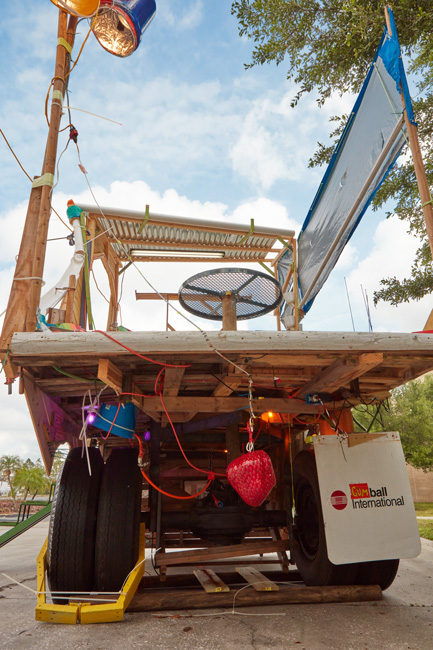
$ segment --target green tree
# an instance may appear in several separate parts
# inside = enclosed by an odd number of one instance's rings
[[[30,492],[33,496],[32,497],[33,500],[38,493],[45,493],[49,487],[50,482],[39,460],[35,463],[28,459],[16,473],[15,478],[15,487],[22,491],[23,499],[26,500]]]
[[[395,389],[389,402],[389,409],[382,410],[380,419],[376,419],[371,430],[376,431],[399,431],[406,460],[415,467],[425,469],[433,470],[433,376],[428,375],[421,379],[412,381],[401,387]],[[360,424],[367,428],[375,409],[371,407],[363,411],[354,410],[354,416]]]
[[[15,480],[17,471],[21,468],[22,464],[21,460],[18,456],[14,455],[4,455],[0,457],[0,478],[8,484],[11,497],[12,497],[15,502],[17,490],[16,489]]]
[[[232,3],[232,13],[238,18],[240,35],[248,37],[254,41],[252,60],[246,67],[273,62],[287,66],[287,76],[297,84],[299,89],[291,105],[296,104],[305,93],[316,91],[321,106],[332,93],[359,92],[378,45],[384,26],[383,0],[238,0]],[[416,88],[414,106],[429,185],[433,184],[433,157],[429,155],[432,149],[433,129],[433,52],[430,36],[433,32],[433,5],[431,0],[394,0],[392,4],[397,25],[399,38],[406,61],[406,67]],[[400,165],[394,167],[374,199],[374,208],[378,209],[388,201],[392,201],[398,218],[407,221],[408,231],[419,238],[420,245],[415,257],[410,277],[400,282],[396,277],[381,280],[382,288],[375,293],[374,299],[388,301],[395,305],[411,299],[419,299],[433,290],[433,266],[412,161],[401,157]],[[331,118],[333,124],[330,145],[321,143],[309,163],[311,167],[328,162],[347,116],[335,116]]]

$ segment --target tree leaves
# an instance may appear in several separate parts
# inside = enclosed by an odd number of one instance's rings
[[[255,42],[251,61],[246,67],[272,62],[286,65],[288,79],[292,79],[299,87],[290,105],[295,106],[305,94],[314,91],[318,93],[317,101],[320,107],[332,93],[359,92],[377,48],[384,28],[383,4],[381,0],[238,0],[232,3],[232,13],[239,20],[239,33]],[[429,185],[433,185],[433,160],[431,154],[433,142],[433,50],[430,45],[433,31],[433,6],[430,0],[394,0],[393,8],[406,67],[412,76],[411,83],[416,89],[414,107]],[[384,288],[375,293],[374,301],[385,300],[395,304],[424,296],[432,290],[433,282],[431,259],[414,170],[410,156],[402,156],[400,164],[391,171],[374,199],[374,210],[390,204],[399,218],[407,222],[408,231],[420,238],[420,245],[412,269],[411,277],[400,282],[395,278],[381,280]],[[330,118],[338,124],[330,134],[330,143],[318,143],[318,148],[309,162],[310,167],[328,163],[345,121],[345,116]]]

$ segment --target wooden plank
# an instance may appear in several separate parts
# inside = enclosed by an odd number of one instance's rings
[[[23,379],[25,396],[35,432],[38,440],[39,446],[45,467],[48,474],[50,473],[53,461],[54,453],[58,445],[64,442],[72,442],[77,439],[81,428],[81,424],[79,420],[76,421],[72,418],[49,396],[40,389],[29,376],[25,372]]]
[[[359,377],[371,369],[383,362],[383,354],[379,353],[367,353],[356,357],[352,356],[344,359],[338,359],[328,367],[323,369],[295,395],[302,399],[312,393],[319,393],[323,391],[332,393],[340,387]]]
[[[183,551],[168,553],[155,553],[154,560],[156,566],[168,566],[177,564],[179,562],[191,564],[199,564],[201,560],[212,560],[268,553],[275,553],[281,550],[289,550],[289,542],[285,540],[265,542],[261,541],[253,542],[246,542],[242,544],[231,545],[219,547],[213,547],[192,551]]]
[[[176,412],[217,413],[230,412],[240,409],[248,409],[249,405],[248,398],[240,397],[186,397],[178,396],[164,398],[164,403],[169,413]],[[314,414],[320,412],[321,406],[318,404],[304,404],[298,400],[282,398],[265,398],[261,399],[253,399],[253,408],[255,413],[271,412],[280,413],[295,413]],[[165,411],[159,396],[152,397],[136,398],[134,402],[144,411]]]
[[[361,444],[371,442],[378,439],[386,436],[386,433],[352,433],[348,435],[348,447],[352,447]]]
[[[212,569],[195,569],[194,572],[195,575],[207,593],[213,593],[226,592],[230,591],[230,587],[223,582]]]
[[[123,381],[123,374],[109,359],[105,358],[100,358],[98,366],[98,378],[105,383],[115,390],[119,393],[123,392],[122,391]]]
[[[221,381],[218,385],[213,391],[212,395],[216,397],[221,397],[228,396],[241,384],[243,380],[248,380],[248,377],[239,369],[230,365],[227,375],[223,377]],[[240,364],[238,368],[243,368],[245,364]]]
[[[250,584],[251,584],[256,591],[279,591],[279,587],[274,582],[270,580],[261,573],[257,569],[253,567],[246,566],[244,567],[236,567],[236,571]]]
[[[135,291],[136,300],[161,300],[159,299],[168,300],[178,300],[178,293],[161,293],[161,294],[154,292],[149,293],[145,292],[139,292]]]
[[[338,586],[316,587],[290,586],[283,588],[278,591],[262,592],[246,589],[238,593],[236,597],[236,607],[264,605],[280,605],[310,603],[355,602],[378,601],[382,599],[382,593],[378,585],[356,586]],[[137,592],[128,608],[128,612],[173,610],[180,609],[198,609],[233,606],[233,594],[224,592],[210,595],[191,590],[159,591],[152,589],[147,592]]]
[[[402,353],[425,351],[429,357],[433,357],[433,334],[322,332],[287,331],[275,332],[242,331],[206,332],[207,338],[212,346],[224,354],[237,353],[250,357],[256,353],[276,351],[283,359],[284,355],[291,356],[308,351],[323,351],[329,354],[336,352],[369,352],[373,349],[378,352],[395,351]],[[69,356],[74,353],[101,356],[121,354],[125,355],[127,351],[113,341],[96,331],[80,332],[45,333],[41,332],[14,332],[11,343],[11,353],[24,357],[28,355],[33,357],[50,355],[61,356]],[[155,332],[117,332],[114,338],[141,354],[172,354],[188,357],[205,352],[209,355],[214,354],[209,348],[209,344],[200,331]]]
[[[185,368],[178,368],[166,367],[164,374],[163,393],[164,397],[177,396],[179,391],[180,386],[185,372]]]

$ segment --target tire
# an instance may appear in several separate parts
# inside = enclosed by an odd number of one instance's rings
[[[302,578],[307,586],[347,585],[356,583],[358,564],[333,565],[328,557],[315,458],[311,452],[303,451],[296,456],[293,466],[293,479],[296,511],[294,532],[295,546],[293,553],[293,557]]]
[[[390,587],[396,577],[399,566],[399,559],[392,559],[390,560],[383,560],[359,563],[358,567],[358,571],[355,584],[363,585],[378,584],[383,591]]]
[[[97,591],[116,591],[120,590],[127,575],[133,568],[138,558],[141,504],[142,477],[137,464],[138,450],[132,449],[114,449],[106,463],[101,485],[97,524],[95,555],[95,583]]]
[[[89,592],[93,589],[94,569],[94,551],[96,528],[96,516],[98,504],[99,490],[103,468],[103,460],[97,448],[88,448],[92,474],[89,473],[86,455],[82,458],[82,448],[74,448],[69,452],[57,482],[53,498],[48,534],[47,567],[48,580],[51,591],[63,591],[66,595],[75,592]],[[52,598],[55,604],[65,604],[65,598]]]

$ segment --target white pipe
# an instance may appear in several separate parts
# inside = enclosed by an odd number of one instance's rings
[[[74,232],[75,250],[68,267],[58,282],[47,292],[41,297],[40,304],[40,308],[41,314],[45,316],[48,309],[54,307],[62,300],[68,289],[70,276],[74,275],[77,281],[84,263],[85,255],[82,234],[80,219],[75,217],[71,223]]]
[[[214,229],[225,231],[235,231],[241,234],[248,234],[250,227],[249,225],[239,224],[223,221],[214,221],[202,219],[193,219],[185,217],[166,215],[150,212],[149,217],[149,225],[167,225],[172,224],[179,227],[186,227],[194,229],[194,227],[205,228],[211,231]],[[107,207],[102,207],[99,209],[94,205],[88,205],[79,203],[79,206],[83,211],[96,216],[99,218],[103,217],[112,218],[119,217],[125,220],[144,220],[144,212],[127,210],[123,210]],[[257,236],[255,235],[274,237],[293,238],[296,233],[292,230],[285,230],[258,226],[254,225],[254,229],[250,236]]]

